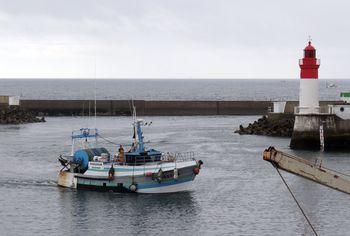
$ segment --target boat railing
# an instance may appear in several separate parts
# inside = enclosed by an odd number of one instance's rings
[[[162,155],[161,160],[165,162],[172,162],[174,161],[179,162],[183,161],[194,160],[194,152],[188,152],[178,153],[180,152],[172,153],[168,152],[166,153],[162,153]]]
[[[182,162],[186,161],[195,160],[194,155],[195,157],[194,152],[189,152],[177,153],[179,152],[173,153],[168,152],[166,153],[162,153],[161,159],[155,160],[146,160],[146,157],[145,157],[138,159],[135,158],[135,162],[133,163],[118,162],[114,160],[108,161],[109,162],[93,161],[89,161],[88,165],[90,170],[91,169],[103,169],[110,164],[119,165],[142,165],[154,163],[165,162]],[[106,165],[104,164],[109,163]]]

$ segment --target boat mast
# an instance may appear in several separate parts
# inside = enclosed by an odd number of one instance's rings
[[[96,64],[96,54],[94,57],[94,120],[95,136],[95,148],[99,147],[98,146],[98,134],[96,126],[97,112],[97,92],[96,89],[97,91],[96,81],[97,83],[96,78],[97,80],[96,75],[97,75]]]
[[[96,129],[96,124],[97,108],[97,104],[96,100],[97,96],[96,91],[96,55],[94,58],[94,125],[95,127],[94,128]]]
[[[75,140],[73,136],[74,136],[74,132],[72,132],[72,137],[71,135],[72,139],[72,143],[71,152],[71,156],[75,155],[74,154],[75,146]]]
[[[143,152],[145,151],[143,139],[143,135],[141,126],[143,125],[143,120],[141,119],[137,119],[136,110],[136,109],[132,100],[132,107],[133,125],[133,129],[134,135],[133,133],[134,142],[134,146],[138,152]]]
[[[133,100],[131,101],[132,103],[132,110],[133,124],[132,122],[133,126],[133,138],[134,140],[133,145],[136,149],[137,145],[137,140],[136,125],[136,108],[135,108]]]
[[[141,126],[143,124],[143,120],[137,120],[136,123],[137,132],[138,140],[138,152],[144,152],[145,150],[144,146],[143,137]]]

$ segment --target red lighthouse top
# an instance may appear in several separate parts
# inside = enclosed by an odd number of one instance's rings
[[[318,77],[318,69],[320,65],[320,60],[316,58],[316,49],[311,45],[311,41],[309,41],[307,46],[305,47],[304,52],[304,58],[299,60],[299,65],[301,69],[300,78],[303,79],[317,79]]]
[[[307,46],[305,47],[304,51],[316,51],[316,49],[311,45],[311,41],[309,41]]]

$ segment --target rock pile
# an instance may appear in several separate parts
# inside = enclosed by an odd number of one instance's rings
[[[239,133],[240,135],[249,134],[259,135],[272,136],[291,137],[293,132],[294,122],[294,116],[285,116],[271,117],[263,116],[263,117],[254,122],[253,125],[251,122],[246,128],[241,125],[240,125],[238,130],[235,131],[235,133]]]
[[[0,111],[0,124],[17,124],[30,123],[45,122],[45,118],[43,117],[39,118],[34,115],[33,113],[24,111],[24,110],[16,106],[17,107],[13,107],[1,108]]]

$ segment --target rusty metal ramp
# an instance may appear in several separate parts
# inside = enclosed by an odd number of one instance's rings
[[[263,155],[263,159],[271,163],[275,167],[297,175],[323,185],[345,193],[350,194],[350,175],[345,174],[337,171],[336,170],[332,170],[322,166],[299,157],[294,156],[275,149],[274,147],[270,147],[264,151]]]

